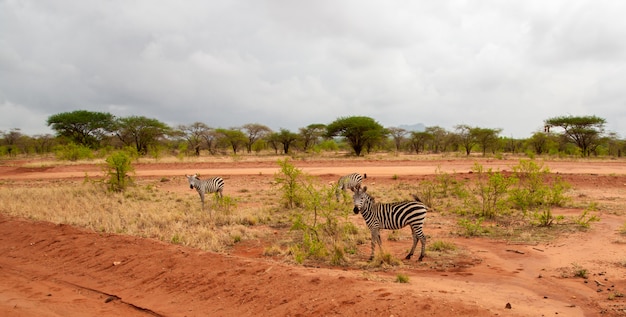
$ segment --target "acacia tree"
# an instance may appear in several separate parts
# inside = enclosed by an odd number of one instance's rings
[[[434,126],[430,127],[426,127],[425,132],[430,135],[430,148],[433,153],[438,153],[445,150],[450,140],[451,139],[447,137],[449,133],[443,128],[438,126]]]
[[[77,110],[72,112],[67,112],[51,115],[47,120],[47,125],[51,127],[56,132],[57,136],[65,137],[77,144],[93,148],[99,147],[102,140],[108,133],[114,131],[115,122],[115,118],[111,113],[97,112],[93,112],[85,110]]]
[[[219,137],[219,133],[214,129],[210,128],[206,130],[201,134],[201,137],[204,141],[209,152],[209,153],[214,154],[216,153],[215,149],[217,141]]]
[[[256,123],[252,123],[248,124],[242,125],[242,129],[246,131],[247,136],[248,140],[246,143],[246,148],[248,153],[251,153],[253,144],[258,140],[263,138],[270,134],[273,131],[269,127]]]
[[[149,146],[157,144],[161,138],[171,133],[171,128],[165,124],[155,119],[148,118],[143,116],[129,116],[116,120],[116,135],[126,146],[134,146],[139,154],[144,155],[148,153]]]
[[[365,146],[371,145],[383,139],[387,133],[385,129],[377,122],[372,118],[361,116],[353,116],[351,117],[342,117],[336,120],[327,126],[326,136],[330,138],[336,136],[340,136],[346,139],[354,151],[357,156],[360,156],[362,151]]]
[[[183,137],[187,140],[190,148],[193,149],[196,156],[199,156],[202,143],[205,135],[211,128],[205,124],[201,122],[196,122],[190,125],[181,125],[177,128],[182,132]]]
[[[477,143],[475,138],[473,134],[471,133],[472,127],[462,124],[455,126],[456,134],[456,139],[460,145],[464,147],[467,156],[470,155],[473,148]]]
[[[326,125],[322,124],[311,124],[306,127],[299,129],[299,133],[302,143],[303,151],[307,152],[309,148],[317,144],[319,140],[324,134],[326,130]]]
[[[583,116],[579,117],[571,116],[561,116],[559,117],[555,117],[545,120],[545,126],[549,128],[558,127],[563,129],[563,136],[571,143],[575,144],[581,151],[581,156],[589,156],[592,150],[596,148],[599,144],[601,137],[604,132],[605,119],[595,116]]]
[[[420,152],[425,150],[425,146],[430,139],[432,139],[432,135],[425,131],[412,131],[411,134],[410,141],[412,146],[415,151],[416,154],[419,154]]]
[[[390,132],[389,133],[393,139],[396,151],[397,152],[400,150],[402,143],[405,139],[404,137],[409,132],[405,129],[396,127],[391,127],[386,129]]]
[[[248,140],[245,134],[241,131],[237,129],[224,129],[220,128],[215,130],[220,137],[220,141],[225,143],[229,145],[232,149],[236,155],[243,144],[244,145]]]
[[[18,128],[13,128],[8,132],[0,131],[0,134],[3,138],[3,142],[5,145],[7,154],[10,156],[16,155],[18,142],[22,137],[23,136],[20,129]]]
[[[481,147],[483,156],[485,156],[488,149],[494,150],[494,148],[498,143],[499,137],[499,133],[503,130],[499,129],[493,129],[485,128],[475,127],[470,129],[470,133],[472,136]]]
[[[555,143],[550,137],[547,133],[538,131],[533,134],[526,142],[534,151],[538,155],[549,152],[549,147],[551,143]]]
[[[289,152],[290,147],[294,144],[299,140],[299,135],[290,131],[286,129],[281,128],[279,133],[273,134],[272,138],[283,145],[283,148],[284,154],[288,154]]]

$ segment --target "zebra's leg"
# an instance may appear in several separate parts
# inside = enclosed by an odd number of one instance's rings
[[[199,192],[201,200],[202,211],[204,211],[204,207],[205,203],[204,199],[205,197],[203,196],[205,196],[203,192],[201,191]]]
[[[413,244],[411,249],[409,253],[405,258],[405,259],[409,260],[413,255],[418,241],[418,237],[416,233],[414,233],[412,234],[413,240]]]
[[[418,257],[418,261],[422,261],[423,258],[425,254],[425,248],[426,238],[424,234],[423,233],[420,235],[421,247],[421,253],[419,259]]]
[[[381,251],[382,253],[382,245],[379,230],[375,229],[371,230],[371,254],[369,259],[370,261],[373,260],[375,252],[375,245],[378,244]]]

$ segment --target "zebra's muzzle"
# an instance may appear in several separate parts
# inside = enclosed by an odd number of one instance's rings
[[[356,206],[354,206],[353,211],[356,215],[357,214],[359,213],[359,208]]]
[[[194,189],[194,186],[192,185],[190,185],[190,189]]]

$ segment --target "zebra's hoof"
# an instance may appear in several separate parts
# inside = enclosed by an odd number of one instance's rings
[[[405,258],[406,260],[410,260],[412,256],[411,254],[407,255]]]

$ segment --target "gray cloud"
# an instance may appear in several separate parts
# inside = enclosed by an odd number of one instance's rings
[[[619,85],[626,74],[624,41],[626,22],[620,15],[626,5],[616,1],[471,1],[316,1],[304,2],[282,1],[182,1],[4,1],[0,3],[0,131],[19,127],[26,134],[50,133],[44,122],[51,114],[81,109],[106,111],[118,116],[141,115],[157,119],[173,126],[201,121],[213,127],[231,127],[260,122],[274,129],[285,128],[293,131],[312,123],[329,123],[341,116],[368,115],[386,126],[420,123],[447,128],[460,124],[503,129],[503,135],[526,138],[542,127],[543,120],[558,115],[595,115],[608,119],[607,128],[626,137],[625,91]]]

